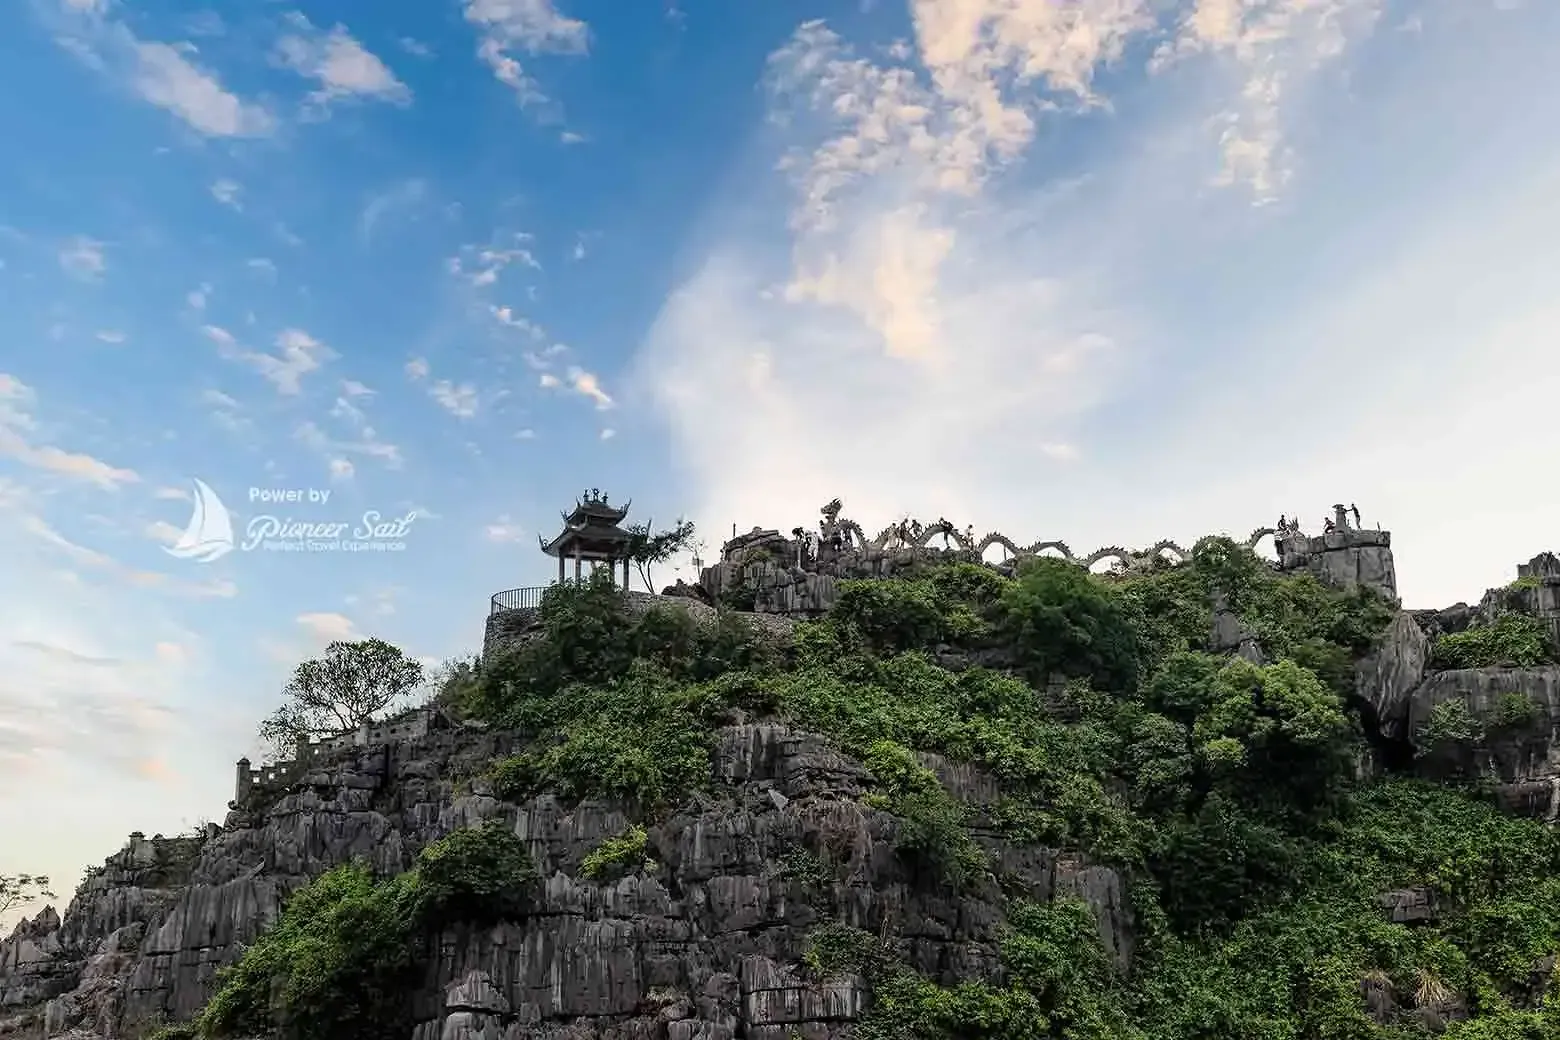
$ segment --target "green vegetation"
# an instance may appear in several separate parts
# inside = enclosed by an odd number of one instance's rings
[[[447,923],[523,916],[534,869],[522,843],[505,823],[491,821],[479,827],[458,831],[422,850],[414,870],[388,879],[376,879],[367,866],[357,863],[335,868],[288,898],[280,918],[249,947],[239,962],[221,973],[216,992],[195,1024],[196,1036],[211,1038],[275,1033],[290,1040],[376,1040],[384,1036],[407,1034],[405,995],[409,992],[422,940],[433,930]]]
[[[1560,945],[1560,834],[1501,814],[1477,788],[1404,778],[1358,779],[1367,735],[1350,702],[1353,668],[1394,614],[1370,591],[1333,592],[1308,577],[1280,576],[1229,539],[1203,539],[1185,566],[1101,577],[1056,560],[1032,560],[1012,580],[972,564],[930,568],[906,580],[842,582],[836,608],[780,646],[729,612],[702,626],[678,608],[631,617],[605,580],[549,590],[541,607],[542,636],[452,683],[448,700],[463,713],[522,735],[521,751],[492,765],[487,777],[499,797],[617,798],[638,822],[586,856],[580,873],[603,882],[647,865],[647,825],[712,783],[711,754],[718,727],[738,717],[772,716],[825,736],[868,768],[872,784],[861,811],[891,816],[897,850],[916,884],[1002,901],[1001,973],[948,988],[914,972],[893,932],[873,936],[833,919],[847,855],[822,834],[820,849],[797,848],[774,867],[826,916],[808,935],[804,969],[818,977],[857,972],[870,980],[875,1000],[857,1040],[1408,1040],[1441,1032],[1452,1040],[1522,1040],[1560,1035],[1560,997],[1538,1008],[1531,975]],[[338,869],[305,890],[231,972],[201,1022],[207,1037],[270,1021],[297,1039],[366,1036],[399,1012],[397,993],[427,931],[437,921],[526,912],[521,863],[494,832],[426,850],[411,874],[376,881],[361,868]],[[1126,881],[1139,939],[1131,971],[1123,974],[1103,946],[1094,912],[1082,902],[1031,903],[987,853],[991,827],[1009,842],[1071,850],[1116,868]],[[1534,707],[1518,696],[1476,719],[1461,704],[1436,707],[1415,739],[1422,748],[1450,747],[1532,722]],[[1215,591],[1259,640],[1268,665],[1205,652]],[[1417,885],[1434,897],[1433,921],[1394,925],[1377,896]],[[945,783],[959,762],[976,766],[995,786],[988,805]],[[1509,649],[1518,630],[1508,621],[1497,636],[1472,636]]]
[[[648,835],[643,827],[631,826],[626,832],[604,842],[583,859],[580,869],[581,876],[590,880],[605,881],[652,865],[648,852]]]
[[[1433,646],[1434,662],[1437,668],[1458,669],[1501,667],[1528,667],[1554,660],[1554,651],[1548,630],[1542,621],[1528,615],[1512,612],[1499,614],[1492,622],[1473,626],[1462,632],[1445,635],[1436,639]]]

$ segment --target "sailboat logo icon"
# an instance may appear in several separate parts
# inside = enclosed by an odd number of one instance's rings
[[[164,547],[164,551],[177,558],[194,560],[198,562],[210,562],[231,552],[234,547],[233,529],[229,513],[215,492],[201,480],[195,478],[192,516],[184,531],[173,545]]]

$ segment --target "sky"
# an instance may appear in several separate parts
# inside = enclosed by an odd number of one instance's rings
[[[536,548],[588,487],[657,525],[694,518],[712,555],[732,528],[813,526],[831,497],[871,533],[908,514],[1087,550],[1250,531],[1288,513],[1315,531],[1334,502],[1357,502],[1367,525],[1391,529],[1403,600],[1413,608],[1472,601],[1556,541],[1560,292],[1560,5],[1534,0],[812,0],[765,4],[709,0],[430,0],[424,4],[17,0],[0,16],[0,872],[51,873],[63,895],[133,830],[170,833],[224,815],[234,769],[295,666],[333,639],[378,636],[431,663],[477,650],[492,593],[547,582],[555,565]],[[235,550],[209,561],[166,552],[190,520],[196,480],[213,490],[242,534],[258,517],[325,525],[411,517],[389,552]]]

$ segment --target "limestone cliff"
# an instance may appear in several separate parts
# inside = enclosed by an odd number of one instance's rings
[[[530,844],[542,875],[535,912],[524,922],[438,935],[416,1008],[415,1040],[464,1040],[477,1037],[661,1037],[696,1040],[835,1036],[864,1006],[859,980],[808,981],[797,974],[806,930],[827,916],[891,938],[921,971],[950,982],[995,971],[999,899],[994,880],[968,895],[949,895],[913,876],[893,854],[894,817],[862,807],[866,772],[818,737],[777,724],[737,720],[717,734],[713,791],[649,832],[656,867],[602,885],[579,879],[581,859],[627,825],[621,806],[589,802],[567,808],[549,796],[518,805],[498,801],[474,774],[507,749],[505,738],[461,726],[398,744],[337,750],[271,801],[233,810],[222,827],[194,839],[134,839],[80,889],[61,919],[48,910],[0,944],[0,1037],[136,1037],[159,1022],[187,1020],[208,1000],[217,967],[232,960],[274,917],[285,894],[328,868],[360,857],[388,873],[408,869],[417,849],[445,833],[486,819],[503,818]],[[1007,885],[1023,885],[1036,899],[1074,893],[1094,907],[1103,943],[1124,964],[1132,957],[1132,931],[1119,877],[1070,855],[1009,848],[987,838]],[[952,791],[976,803],[993,796],[993,787],[970,769],[933,761]],[[798,877],[785,868],[801,855],[839,864],[837,877]]]
[[[946,554],[919,544],[810,552],[808,540],[756,531],[672,597],[610,595],[619,623],[676,602],[697,626],[718,621],[713,603],[739,607],[770,636],[791,634],[797,619],[855,609],[881,629],[830,645],[813,671],[761,673],[788,691],[763,703],[721,699],[703,723],[698,782],[653,814],[625,800],[505,796],[493,766],[538,744],[536,736],[433,709],[312,748],[297,761],[254,771],[243,761],[225,822],[177,839],[138,835],[85,880],[62,915],[48,908],[0,943],[0,1039],[139,1040],[164,1023],[189,1022],[212,997],[219,968],[236,962],[276,918],[289,895],[333,867],[361,860],[384,878],[408,872],[431,843],[491,820],[524,842],[537,869],[523,913],[480,926],[453,919],[418,937],[406,1040],[844,1040],[877,999],[866,972],[813,970],[808,940],[823,925],[857,928],[922,979],[951,988],[982,979],[1003,987],[1014,970],[1002,944],[1016,906],[1079,900],[1112,979],[1133,976],[1169,917],[1137,917],[1137,880],[1102,862],[1146,865],[1150,854],[1174,861],[1156,881],[1183,913],[1216,886],[1259,908],[1277,892],[1266,861],[1227,870],[1224,861],[1272,835],[1256,828],[1218,845],[1241,811],[1266,811],[1273,785],[1312,767],[1297,757],[1259,778],[1249,809],[1239,811],[1236,781],[1209,807],[1186,793],[1220,769],[1234,776],[1270,731],[1238,728],[1264,711],[1263,683],[1285,683],[1292,698],[1314,698],[1306,726],[1330,712],[1363,780],[1390,775],[1493,780],[1505,808],[1551,823],[1560,816],[1560,665],[1447,668],[1436,647],[1515,612],[1553,624],[1560,571],[1541,558],[1475,607],[1399,612],[1388,536],[1346,527],[1340,506],[1335,530],[1310,539],[1286,527],[1275,566],[1224,540],[1210,566],[1109,549],[1056,565],[1086,624],[1045,630],[1087,633],[1085,654],[1071,662],[1100,681],[1024,663],[1039,627],[996,638],[1003,589],[1050,595],[971,564],[982,543],[965,536]],[[906,852],[908,832],[932,818],[892,811],[874,740],[911,754],[914,734],[943,727],[902,771],[931,772],[959,810],[954,827],[982,853],[975,874],[955,884]],[[1412,987],[1361,959],[1334,995],[1346,1012],[1384,1027],[1418,1022],[1433,1032],[1470,1013],[1466,995],[1410,996]],[[1191,701],[1145,695],[1143,677],[1103,671],[1100,648],[1159,666],[1177,660],[1223,692],[1256,691],[1243,711],[1189,718]],[[1395,927],[1429,926],[1448,909],[1418,871],[1394,860],[1348,898]],[[537,609],[494,610],[483,655],[498,659],[544,640]],[[587,859],[635,825],[644,825],[645,851],[616,876],[587,870]],[[1235,1015],[1214,984],[1188,997],[1178,1038],[1254,1034],[1205,1032],[1202,1015]],[[1169,993],[1212,947],[1181,946],[1184,961],[1144,989],[1165,1018],[1179,1013]],[[1118,555],[1132,611],[1075,566]],[[852,715],[872,682],[877,696],[911,699],[936,686],[945,701]],[[919,577],[952,562],[949,580],[873,585],[851,606],[849,578]],[[1555,962],[1535,959],[1528,995],[1511,993],[1509,1009],[1539,1006]],[[1258,984],[1217,981],[1234,993],[1292,984],[1310,969],[1298,964]],[[645,701],[627,699],[627,726],[593,732],[632,740]],[[892,716],[903,723],[893,739],[851,726]],[[1066,849],[1111,848],[1096,861],[1033,837],[1061,832]],[[1111,643],[1109,626],[1137,625],[1142,644]],[[833,683],[830,702],[809,702],[811,683]],[[1286,856],[1321,838],[1296,834]],[[1352,918],[1348,934],[1373,927],[1374,918]],[[1237,947],[1229,962],[1247,970],[1251,957]],[[1353,668],[1353,718],[1342,711]],[[1204,860],[1192,837],[1219,849]]]

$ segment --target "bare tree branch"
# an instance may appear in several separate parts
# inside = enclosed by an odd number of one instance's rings
[[[23,874],[11,875],[0,874],[0,917],[4,917],[11,910],[28,905],[40,899],[53,900],[57,898],[49,888],[50,882],[48,877]]]

